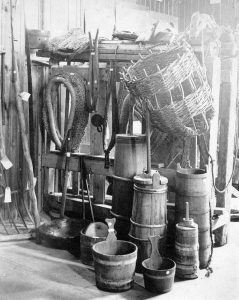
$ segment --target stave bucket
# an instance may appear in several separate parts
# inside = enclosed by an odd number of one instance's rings
[[[163,261],[161,266],[160,269],[150,269],[148,265],[149,259],[144,260],[142,264],[145,288],[150,291],[156,293],[166,293],[170,291],[172,289],[174,281],[176,265],[174,261],[168,258],[163,258]]]
[[[95,273],[96,285],[99,289],[112,292],[122,292],[130,289],[133,285],[136,264],[137,254],[137,246],[131,242],[116,240],[112,226],[116,219],[108,220],[110,219],[106,220],[109,225],[109,234],[106,241],[103,241],[96,244],[92,247],[94,261]]]
[[[126,239],[129,231],[130,225],[130,219],[132,211],[132,207],[134,191],[133,186],[133,178],[136,174],[141,173],[146,169],[147,163],[146,135],[137,135],[117,134],[116,137],[115,152],[114,169],[113,182],[112,205],[112,210],[111,212],[114,217],[116,217],[116,223],[115,228],[119,239]]]
[[[176,188],[175,211],[175,219],[176,223],[182,222],[185,215],[185,206],[187,201],[189,204],[189,213],[190,215],[198,226],[199,236],[199,260],[201,269],[206,268],[211,254],[210,222],[209,204],[210,198],[210,186],[207,171],[199,169],[184,169],[182,168],[177,170],[176,177]]]
[[[175,275],[175,271],[176,265],[174,261],[168,258],[162,257],[158,250],[158,245],[160,236],[150,236],[149,239],[152,248],[151,252],[150,257],[142,262],[143,273],[145,288],[152,292],[160,293],[164,293],[169,292],[172,288],[174,280]]]
[[[88,226],[82,229],[80,235],[80,256],[82,263],[93,266],[93,261],[92,248],[96,243],[107,240],[106,239],[108,234],[108,228],[106,224],[99,222],[94,222],[96,223],[92,223]],[[94,230],[92,231],[89,226],[94,226]]]

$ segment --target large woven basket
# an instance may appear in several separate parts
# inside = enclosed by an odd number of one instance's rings
[[[152,125],[164,132],[192,136],[202,134],[208,130],[208,123],[214,114],[213,103],[210,86],[208,84],[205,73],[193,51],[187,43],[169,45],[167,49],[152,53],[142,58],[137,62],[129,67],[127,71],[123,74],[123,78],[129,91],[136,99],[136,105],[139,110],[144,110],[146,106],[143,104],[148,103],[148,107],[150,111]]]

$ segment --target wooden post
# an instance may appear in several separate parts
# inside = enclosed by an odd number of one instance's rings
[[[205,59],[205,62],[207,70],[207,77],[210,85],[212,89],[212,93],[214,102],[215,115],[210,124],[209,141],[208,148],[211,155],[214,161],[214,173],[216,177],[218,171],[217,168],[217,153],[218,135],[218,131],[219,109],[219,100],[220,92],[221,70],[221,61],[219,57],[212,58],[210,57]]]
[[[207,78],[211,87],[214,102],[213,105],[215,110],[215,114],[213,118],[210,123],[210,129],[208,137],[208,149],[211,156],[213,160],[213,164],[214,178],[212,176],[212,165],[209,160],[204,163],[208,164],[208,169],[210,181],[211,193],[210,202],[211,200],[211,208],[214,209],[216,205],[215,189],[214,189],[212,181],[217,177],[218,171],[218,134],[219,112],[219,102],[220,92],[221,70],[221,61],[219,57],[205,57],[205,61],[207,72]]]
[[[97,203],[104,203],[105,197],[105,176],[101,175],[93,175],[93,194],[94,202]],[[92,126],[90,128],[90,153],[96,155],[102,155],[103,153],[102,136],[102,132],[98,132],[96,127]],[[100,80],[99,98],[98,100],[97,109],[97,113],[103,116],[105,107],[106,83],[104,80]],[[102,78],[102,76],[99,77]]]
[[[217,185],[220,190],[226,189],[224,193],[217,193],[217,206],[224,208],[230,213],[231,185],[232,185],[231,181],[229,182],[231,175],[233,171],[234,139],[236,130],[237,98],[237,58],[227,58],[222,61],[221,85],[220,98],[219,118],[220,122],[219,133],[219,141],[218,164],[218,172]],[[218,245],[223,245],[227,243],[228,237],[228,228],[230,220],[228,220],[228,224],[218,229],[219,231],[215,237],[215,243]]]

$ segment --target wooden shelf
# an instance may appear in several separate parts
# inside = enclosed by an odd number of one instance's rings
[[[120,41],[104,41],[99,44],[99,60],[102,62],[106,62],[112,60],[123,62],[136,61],[140,59],[140,55],[146,55],[150,53],[150,51],[156,51],[165,50],[166,45],[160,45],[144,44],[132,42]],[[45,49],[46,50],[38,50],[37,56],[42,57],[49,57],[59,61],[66,61],[67,59],[66,55],[62,55]],[[85,51],[75,55],[72,61],[89,62],[89,54],[90,56],[89,49]],[[202,50],[201,46],[193,46],[194,52],[201,52]]]
[[[80,164],[80,159],[83,158],[85,166],[87,173],[92,174],[107,176],[112,176],[113,174],[113,163],[114,159],[110,157],[110,165],[108,169],[107,170],[104,166],[105,161],[103,155],[90,155],[86,154],[72,153],[70,158],[69,167],[69,171],[79,172],[81,171]],[[64,170],[65,168],[65,159],[66,159],[65,155],[58,151],[53,151],[51,152],[42,154],[42,167],[44,167]]]

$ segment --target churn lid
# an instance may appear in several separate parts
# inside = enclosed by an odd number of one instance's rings
[[[135,184],[152,186],[154,188],[160,188],[160,186],[165,185],[167,185],[168,181],[169,180],[165,177],[159,174],[158,171],[154,170],[152,170],[152,174],[150,175],[146,173],[139,174],[135,176],[134,177],[133,179]]]

